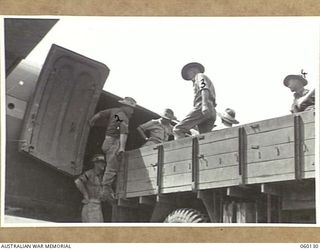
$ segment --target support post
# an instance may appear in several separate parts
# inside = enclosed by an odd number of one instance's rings
[[[160,194],[161,194],[162,182],[162,174],[164,162],[164,150],[163,145],[159,145],[158,148],[158,154],[157,171],[157,193]]]
[[[194,137],[192,143],[192,191],[194,191],[194,192],[198,190],[198,182],[199,164],[199,142],[197,137]]]
[[[244,127],[239,127],[238,134],[238,144],[239,162],[239,171],[240,181],[240,185],[245,185],[246,183],[246,177],[247,173],[246,168],[246,155],[247,151],[246,149],[247,145],[246,138],[246,132]]]
[[[295,178],[296,180],[300,180],[302,179],[303,159],[303,123],[301,118],[299,115],[295,115],[297,116],[294,116],[294,147],[295,165],[294,163],[295,171]]]

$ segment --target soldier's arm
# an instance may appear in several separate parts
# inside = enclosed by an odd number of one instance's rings
[[[202,101],[202,112],[203,114],[207,114],[209,111],[209,93],[208,84],[209,84],[206,79],[205,75],[201,73],[198,73],[196,77],[196,82],[198,86],[198,87],[201,91]]]
[[[140,135],[144,140],[148,140],[149,138],[146,136],[145,131],[149,131],[153,124],[154,124],[153,120],[151,120],[145,123],[140,125],[137,129]]]
[[[205,114],[209,111],[208,103],[209,101],[209,91],[207,89],[203,89],[201,92],[202,98],[202,113]]]
[[[79,178],[75,180],[75,184],[76,186],[82,194],[85,200],[89,200],[89,195],[85,185],[84,185],[83,181]]]
[[[119,125],[120,135],[120,146],[118,152],[118,154],[125,151],[126,144],[129,131],[129,120],[126,115],[122,114],[124,113],[120,113],[118,114],[121,121]]]
[[[119,155],[120,153],[125,151],[125,148],[127,140],[128,135],[126,134],[120,134],[120,147],[118,153]]]
[[[89,125],[92,127],[98,119],[102,118],[103,117],[108,117],[110,115],[110,111],[108,110],[104,110],[102,111],[101,111],[95,114],[89,121]]]
[[[140,136],[145,140],[148,140],[148,138],[141,127],[140,126],[137,128],[137,132],[138,131]]]
[[[100,112],[96,114],[89,120],[89,125],[92,127],[95,123],[96,119],[97,120],[101,117]]]

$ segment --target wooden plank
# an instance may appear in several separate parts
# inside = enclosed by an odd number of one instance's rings
[[[293,173],[289,172],[291,173],[286,173],[274,175],[266,176],[253,177],[246,179],[246,184],[256,184],[274,182],[278,182],[283,181],[294,180],[295,178],[295,177],[294,173]]]
[[[304,179],[315,178],[315,171],[307,171],[302,173],[302,178]]]
[[[287,159],[283,159],[265,162],[252,163],[248,164],[247,171],[247,175],[248,179],[258,177],[265,177],[269,179],[274,175],[284,174],[289,173],[294,173],[294,158],[291,158]]]
[[[279,117],[261,121],[247,124],[245,125],[244,126],[248,135],[261,133],[269,131],[276,130],[283,128],[292,127],[293,125],[293,115],[286,115],[288,116]]]
[[[192,139],[191,137],[188,137],[177,140],[171,141],[162,144],[165,152],[170,151],[177,149],[187,148],[192,146]]]
[[[233,128],[229,128],[220,130],[215,130],[211,132],[204,135],[203,136],[203,140],[202,137],[199,141],[199,145],[208,144],[209,142],[209,144],[213,142],[222,141],[238,137],[238,128],[236,127],[231,127]]]
[[[127,199],[128,198],[143,196],[154,195],[158,192],[157,191],[156,189],[150,189],[152,190],[147,190],[132,192],[128,192],[126,195]]]
[[[259,147],[259,149],[248,149],[247,154],[247,163],[252,163],[268,161],[283,159],[289,158],[293,158],[294,156],[294,144],[295,143],[291,142],[290,143],[274,145],[270,146],[263,147]]]
[[[315,111],[304,111],[306,112],[302,112],[298,114],[301,118],[304,124],[309,123],[314,123],[315,121]]]
[[[199,145],[199,155],[203,155],[206,157],[213,155],[221,154],[225,153],[236,152],[238,151],[238,138],[232,138],[234,139],[229,139],[221,141],[218,141],[214,143],[210,144],[203,144]]]
[[[265,146],[271,146],[277,144],[287,143],[295,141],[294,140],[294,129],[293,127],[289,127],[287,128],[283,128],[276,130],[261,133],[253,134],[247,136],[247,144],[248,149]]]
[[[157,176],[157,167],[155,166],[156,167],[151,167],[135,169],[129,169],[128,172],[128,181],[144,180],[145,179],[156,178]]]
[[[227,153],[211,156],[205,156],[199,159],[199,167],[200,171],[203,170],[216,168],[227,167],[238,165],[238,163],[239,157],[237,152],[233,152],[231,153]]]
[[[302,125],[303,127],[304,138],[305,140],[310,139],[314,139],[315,137],[315,123],[307,123],[309,124],[304,124]]]
[[[315,170],[315,155],[311,155],[309,156],[305,156],[304,159],[304,165],[303,172],[310,172],[310,171],[314,172]]]
[[[306,157],[307,156],[315,155],[315,139],[307,139],[309,140],[305,140],[302,147],[303,147],[304,156]]]
[[[156,145],[150,145],[152,146],[141,147],[141,148],[129,151],[127,151],[127,153],[130,159],[131,160],[135,158],[139,158],[150,155],[157,154],[157,150]]]
[[[192,175],[190,171],[189,173],[179,174],[167,176],[163,176],[163,183],[162,187],[165,188],[180,186],[187,185],[191,185],[192,181]]]
[[[175,187],[162,188],[161,191],[162,194],[166,194],[179,192],[192,191],[192,185],[190,184],[191,185],[187,185]]]
[[[156,182],[156,178],[153,178],[144,180],[136,181],[131,181],[127,183],[127,192],[131,192],[147,190],[155,189],[157,187]]]
[[[185,147],[177,149],[169,150],[165,150],[164,153],[164,161],[165,165],[167,163],[177,162],[181,161],[190,160],[192,159],[192,148],[190,144],[190,147]]]
[[[173,175],[178,174],[186,173],[190,172],[191,174],[192,168],[192,164],[191,160],[186,160],[188,161],[184,161],[173,163],[165,164],[163,170],[163,176]]]
[[[239,179],[231,179],[227,180],[223,180],[212,182],[203,182],[199,183],[198,187],[202,190],[206,189],[217,188],[227,187],[234,186],[238,186],[240,184]]]
[[[236,165],[234,166],[218,168],[211,169],[205,170],[200,171],[199,178],[199,183],[210,182],[217,182],[231,180],[237,180],[239,184],[240,183],[240,179],[238,171],[238,166]]]
[[[151,167],[157,164],[157,154],[153,154],[151,155],[147,155],[142,157],[130,158],[129,159],[127,167],[129,171],[132,169],[142,169],[147,167]]]
[[[200,158],[200,170],[202,170],[214,168],[227,167],[231,166],[238,165],[239,157],[238,153],[236,152],[231,152],[233,153],[228,153],[205,157]]]

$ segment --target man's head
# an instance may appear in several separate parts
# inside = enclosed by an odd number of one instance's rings
[[[308,81],[300,75],[288,75],[283,81],[284,85],[290,89],[292,93],[293,92],[298,93],[302,91],[303,90],[305,85],[307,85]]]
[[[235,118],[235,114],[236,115],[234,110],[229,108],[226,108],[224,112],[222,113],[218,113],[219,118],[220,117],[223,124],[230,127],[234,124],[239,124],[239,120],[238,122]]]
[[[165,109],[163,113],[161,115],[161,119],[163,123],[168,124],[172,121],[176,120],[177,119],[174,115],[174,114],[173,110],[168,108],[169,109]]]
[[[93,168],[96,173],[99,174],[104,172],[104,167],[105,169],[106,164],[105,160],[104,155],[100,154],[97,154],[93,156],[91,162],[92,160],[93,166]]]
[[[123,105],[121,107],[122,109],[126,114],[130,116],[134,113],[134,109],[136,106],[136,102],[133,98],[129,97],[126,97],[122,100],[117,101]]]
[[[199,63],[195,62],[193,62],[185,65],[182,69],[181,74],[183,79],[188,80],[193,80],[195,76],[199,73],[204,73],[205,70],[203,65]]]

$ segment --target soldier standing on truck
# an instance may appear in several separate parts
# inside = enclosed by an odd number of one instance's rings
[[[287,76],[286,76],[283,82],[285,86],[289,88],[293,93],[294,91],[294,99],[293,103],[291,107],[291,112],[294,113],[310,110],[314,109],[315,101],[315,90],[309,91],[310,90],[304,88],[308,83],[308,82],[303,76],[299,75],[289,75]]]
[[[172,121],[176,120],[176,116],[175,118],[174,113],[171,109],[165,109],[163,114],[161,114],[161,118],[157,119],[153,119],[141,125],[137,128],[138,131],[141,136],[146,142],[143,146],[147,146],[168,141],[170,135],[173,135],[173,127],[171,124]],[[149,137],[145,134],[148,133]]]
[[[102,181],[103,175],[105,168],[106,163],[105,162],[104,155],[100,154],[96,155],[92,158],[93,168],[87,171],[80,176],[74,181],[77,187],[82,194],[83,198],[82,202],[83,204],[81,216],[82,218],[82,222],[104,222],[101,204]]]
[[[217,115],[221,118],[221,125],[218,126],[213,129],[216,130],[217,130],[225,128],[229,128],[233,126],[235,124],[239,124],[239,121],[236,120],[235,117],[236,114],[234,110],[229,108],[226,108],[224,112],[220,113],[218,111]]]
[[[194,95],[193,110],[180,122],[175,126],[173,131],[176,139],[186,137],[186,134],[193,128],[197,126],[199,133],[205,133],[211,131],[214,126],[214,123],[216,119],[216,96],[214,87],[211,81],[204,73],[204,66],[199,63],[194,62],[188,64],[183,67],[181,73],[184,80],[192,81],[193,83]]]
[[[103,190],[102,201],[108,201],[113,204],[115,197],[114,192],[112,188],[112,185],[116,177],[124,153],[127,140],[128,132],[129,121],[133,113],[136,106],[136,101],[130,97],[126,97],[118,102],[121,103],[121,107],[112,108],[100,111],[91,118],[89,122],[90,126],[94,126],[95,122],[101,119],[106,121],[106,126],[105,139],[102,145],[102,150],[105,154],[106,164],[106,168],[104,174],[102,183],[103,185]]]

